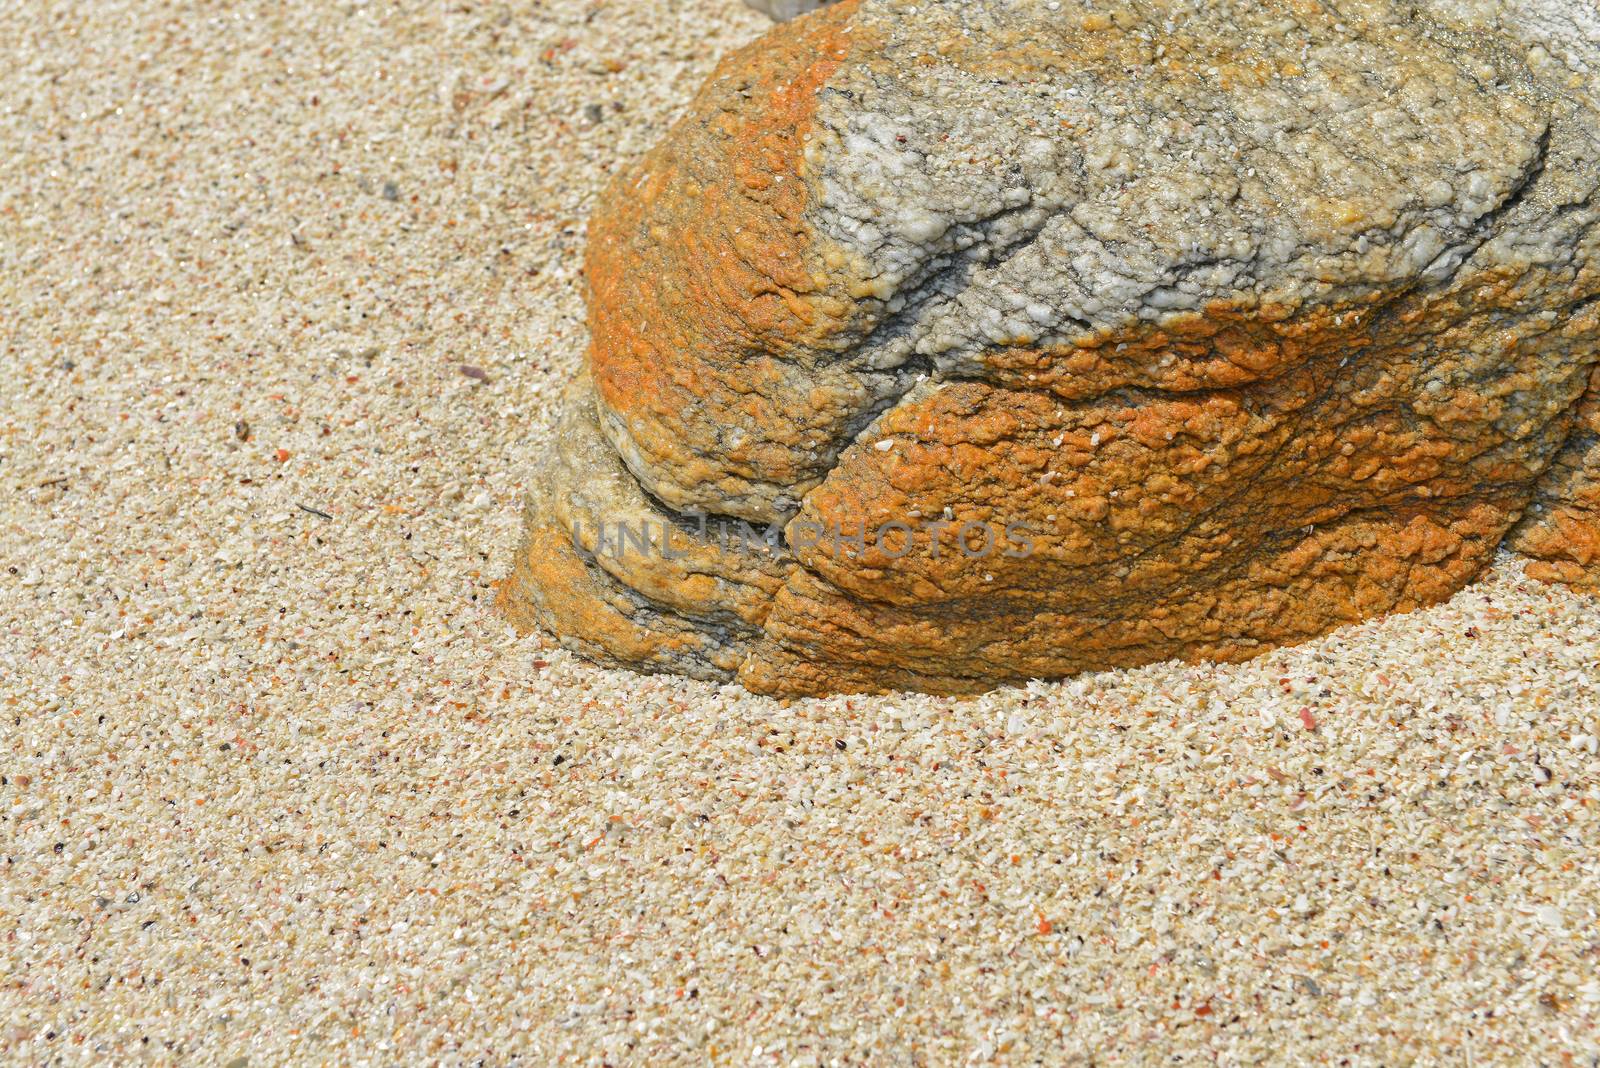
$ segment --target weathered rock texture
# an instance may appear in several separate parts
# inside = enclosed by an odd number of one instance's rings
[[[833,0],[747,0],[748,5],[780,21],[791,19],[824,6]]]
[[[618,664],[740,681],[759,693],[804,694],[896,688],[968,693],[1013,680],[1176,658],[1239,659],[1352,622],[1445,599],[1485,567],[1508,534],[1545,577],[1592,584],[1600,577],[1600,124],[1585,65],[1600,54],[1590,23],[1545,4],[1334,2],[1079,3],[849,0],[783,25],[725,62],[663,144],[615,181],[590,226],[589,366],[528,505],[528,538],[501,601],[518,625],[544,624],[574,648]],[[968,557],[963,523],[1025,528],[1031,551]],[[781,545],[730,543],[704,515],[787,525]],[[803,529],[858,533],[893,520],[914,527],[910,542],[799,537]],[[648,551],[605,543],[607,525],[658,530]]]

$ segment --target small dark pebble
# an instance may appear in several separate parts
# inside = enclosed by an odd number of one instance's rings
[[[251,434],[251,428],[249,423],[244,420],[239,420],[234,425],[234,433],[237,440],[242,441],[246,441],[250,440]]]
[[[846,742],[841,739],[837,739],[834,743],[836,749],[843,751],[847,748]]]
[[[604,110],[603,105],[596,103],[591,103],[584,106],[583,110],[586,118],[593,124],[600,124],[604,119]]]
[[[465,376],[472,379],[486,383],[489,379],[487,372],[481,368],[476,366],[462,364],[459,368],[460,373]]]
[[[382,195],[384,199],[391,201],[396,201],[399,197],[399,186],[393,181],[384,182],[382,189]]]
[[[558,754],[552,761],[553,765],[559,766],[561,764],[566,760],[565,756]]]

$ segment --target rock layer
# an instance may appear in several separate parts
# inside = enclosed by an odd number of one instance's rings
[[[592,344],[558,444],[529,499],[529,540],[501,599],[519,625],[543,624],[580,651],[624,665],[740,681],[760,693],[805,694],[898,688],[971,693],[1003,682],[1176,657],[1238,659],[1351,622],[1443,600],[1482,570],[1509,532],[1539,576],[1593,584],[1600,573],[1600,208],[1600,122],[1582,65],[1600,49],[1580,32],[1539,44],[1528,14],[1477,3],[1128,3],[1112,11],[1069,3],[848,1],[784,25],[726,61],[662,144],[614,182],[591,224],[587,270]],[[621,550],[595,530],[650,528]],[[768,542],[726,535],[772,529]]]

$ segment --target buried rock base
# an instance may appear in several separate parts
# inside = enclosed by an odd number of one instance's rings
[[[1179,658],[1238,660],[1357,621],[1442,601],[1481,573],[1503,543],[1530,557],[1538,578],[1600,583],[1600,113],[1578,66],[1515,37],[1519,7],[1242,1],[1174,16],[1168,5],[1129,3],[1113,19],[1084,6],[967,2],[849,0],[783,25],[725,63],[663,143],[613,183],[591,223],[587,271],[592,342],[554,448],[533,480],[525,542],[500,601],[518,627],[544,626],[571,648],[612,664],[741,682],[755,692],[792,695],[899,689],[971,694],[1008,682]]]
[[[1113,475],[1104,464],[1047,495],[991,482],[994,494],[1032,498],[1030,518],[921,522],[913,499],[933,508],[949,494],[898,496],[879,482],[891,466],[916,462],[919,488],[952,487],[954,455],[975,438],[972,420],[1002,420],[1017,448],[1042,448],[1070,431],[1091,439],[1096,431],[1027,422],[1025,397],[976,397],[984,387],[957,385],[929,392],[937,411],[897,410],[885,430],[939,421],[947,441],[899,439],[886,451],[869,444],[849,452],[838,474],[783,531],[744,521],[676,516],[645,495],[598,430],[586,381],[570,394],[558,443],[534,483],[526,511],[526,534],[499,604],[520,630],[544,629],[581,654],[614,666],[741,683],[756,693],[792,696],[905,689],[954,694],[978,693],[1001,684],[1171,659],[1241,660],[1357,621],[1444,601],[1482,571],[1526,507],[1528,494],[1512,485],[1400,506],[1332,504],[1304,486],[1305,462],[1287,462],[1284,445],[1261,441],[1246,476],[1260,497],[1219,494],[1215,506],[1148,546],[1116,534],[1115,498],[1078,496],[1069,486]],[[1593,502],[1577,501],[1563,509],[1550,505],[1517,528],[1514,545],[1539,557],[1529,571],[1582,585],[1600,580]],[[1232,401],[1180,402],[1183,433],[1223,442],[1239,414]],[[1134,434],[1165,442],[1166,432],[1137,426],[1141,415],[1126,409],[1099,426],[1106,450],[1154,460]],[[1130,489],[1125,514],[1139,514],[1149,497]],[[1273,524],[1289,514],[1311,521],[1284,531]],[[860,514],[908,516],[863,527]],[[1203,452],[1192,444],[1175,450],[1192,465]],[[1580,478],[1577,469],[1558,468],[1559,481]],[[1340,470],[1359,470],[1334,447]],[[983,507],[960,515],[999,516]]]

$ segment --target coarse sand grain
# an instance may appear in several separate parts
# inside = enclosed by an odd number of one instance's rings
[[[1167,665],[998,692],[969,702],[907,696],[779,703],[700,683],[599,671],[537,639],[517,640],[490,605],[515,543],[523,481],[585,342],[578,272],[585,216],[606,176],[657,139],[718,56],[768,25],[738,0],[549,0],[531,4],[17,2],[0,7],[0,333],[0,1061],[13,1064],[482,1064],[1591,1063],[1600,1051],[1600,603],[1527,581],[1512,559],[1449,603],[1232,667]]]

